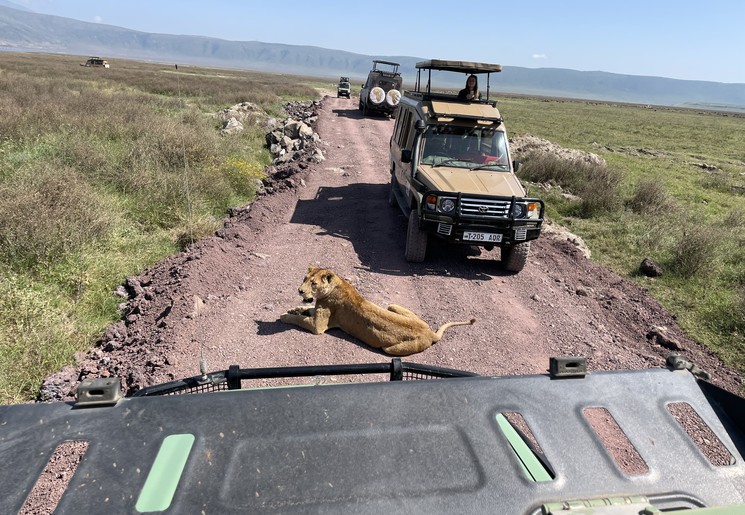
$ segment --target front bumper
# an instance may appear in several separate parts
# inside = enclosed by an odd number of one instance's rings
[[[428,233],[450,242],[482,246],[507,246],[537,239],[540,235],[546,207],[541,199],[529,198],[455,194],[444,192],[428,192],[424,195],[425,199],[429,193],[456,199],[456,209],[451,213],[447,214],[428,209],[424,205],[420,212],[420,228]],[[540,206],[538,218],[516,218],[512,215],[515,203],[536,203]],[[477,233],[481,236],[485,235],[484,240],[468,240],[463,237],[466,232]]]

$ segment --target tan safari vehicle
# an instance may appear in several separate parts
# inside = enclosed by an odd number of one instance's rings
[[[86,67],[98,67],[109,68],[110,66],[107,60],[105,60],[99,57],[91,57],[82,65]]]
[[[516,175],[519,163],[510,159],[506,127],[495,102],[489,99],[489,81],[492,73],[501,72],[501,65],[447,60],[430,60],[417,63],[417,78],[414,91],[406,91],[400,101],[398,114],[390,143],[390,161],[391,183],[389,200],[392,206],[399,206],[408,217],[405,257],[410,262],[424,262],[429,237],[434,237],[458,244],[476,245],[489,249],[500,247],[501,261],[506,271],[519,272],[525,266],[530,250],[530,242],[539,237],[544,215],[544,202],[537,198],[530,198]],[[485,85],[485,93],[472,100],[461,100],[458,95],[432,90],[433,78],[450,76],[443,71],[463,74],[463,85],[469,75],[486,76],[477,82]]]

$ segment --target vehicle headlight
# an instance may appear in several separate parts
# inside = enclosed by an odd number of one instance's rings
[[[372,88],[370,92],[369,97],[370,101],[375,104],[379,104],[383,102],[386,97],[386,93],[381,87],[377,86]]]
[[[524,204],[519,204],[515,203],[512,209],[512,216],[515,218],[525,218],[528,210],[527,211],[527,206]]]
[[[540,214],[540,207],[539,203],[535,202],[531,202],[527,204],[527,218],[539,218]]]
[[[450,213],[454,211],[455,207],[455,203],[452,199],[446,198],[441,201],[440,208],[444,213]]]
[[[401,94],[398,90],[394,89],[391,89],[386,95],[386,101],[389,105],[394,106],[398,105],[399,101],[400,103]]]

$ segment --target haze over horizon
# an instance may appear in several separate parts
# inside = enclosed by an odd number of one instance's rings
[[[214,0],[210,2],[190,0],[137,0],[102,2],[95,0],[7,0],[1,4],[28,9],[33,12],[116,26],[144,32],[214,37],[232,41],[248,41],[321,47],[369,55],[409,56],[489,62],[531,68],[557,68],[692,80],[745,84],[745,71],[740,54],[745,45],[745,33],[741,26],[745,13],[745,3],[721,0],[711,0],[703,10],[700,3],[689,1],[655,3],[630,0],[613,6],[587,1],[562,3],[540,0],[500,5],[481,0],[464,3],[430,2],[426,10],[415,4],[397,4],[394,13],[383,7],[372,9],[367,5],[335,1],[322,5],[296,0],[284,0],[282,12],[273,4],[243,2],[239,0]]]

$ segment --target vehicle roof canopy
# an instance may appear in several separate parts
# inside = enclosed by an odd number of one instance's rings
[[[400,64],[396,62],[381,60],[373,60],[374,63],[391,65],[392,66],[400,66]]]
[[[416,63],[417,75],[417,79],[415,85],[415,93],[423,94],[421,98],[434,98],[441,95],[433,94],[431,90],[432,82],[432,71],[443,71],[467,74],[486,74],[486,95],[485,102],[489,104],[490,90],[490,78],[492,73],[501,72],[502,66],[497,64],[463,61],[433,59]],[[423,70],[425,76],[423,81],[422,74]],[[483,101],[479,98],[479,102]]]
[[[399,75],[398,71],[400,64],[396,62],[381,60],[373,60],[373,67],[372,72],[377,72],[381,73],[385,75]],[[379,63],[385,65],[392,67],[392,70],[382,70],[378,68]]]
[[[424,69],[476,74],[485,73],[493,73],[502,71],[502,66],[498,64],[482,63],[477,62],[459,61],[434,59],[423,61],[416,63],[416,69]]]

